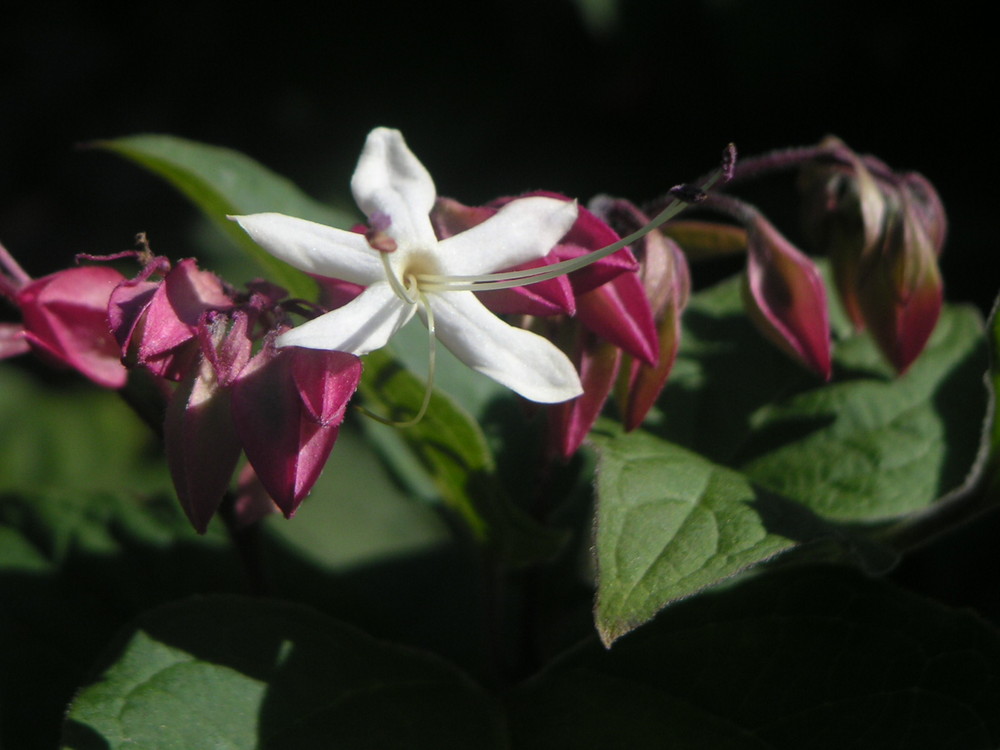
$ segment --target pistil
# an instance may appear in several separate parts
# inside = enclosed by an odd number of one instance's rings
[[[419,276],[420,288],[426,291],[490,291],[525,286],[546,281],[583,268],[610,255],[635,242],[673,218],[691,204],[702,199],[716,182],[728,174],[724,166],[713,173],[700,188],[683,185],[670,190],[673,197],[663,210],[645,226],[614,243],[582,256],[538,268],[465,276],[449,276],[426,274]]]

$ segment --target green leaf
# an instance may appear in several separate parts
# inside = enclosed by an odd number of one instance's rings
[[[565,541],[564,533],[543,528],[509,501],[497,476],[494,457],[478,422],[445,393],[434,389],[427,413],[419,423],[403,428],[371,425],[368,434],[389,430],[397,431],[393,434],[409,450],[397,453],[397,461],[414,459],[426,473],[444,504],[461,517],[475,538],[492,546],[509,564],[518,565],[552,556]],[[374,412],[388,419],[405,420],[418,413],[427,385],[383,349],[366,355],[364,372],[359,391]],[[412,469],[402,466],[401,473],[413,474]]]
[[[919,510],[963,484],[979,453],[988,396],[982,380],[987,367],[982,321],[975,309],[947,305],[924,353],[903,377],[895,377],[867,334],[849,336],[835,346],[833,383],[820,384],[760,339],[742,314],[737,283],[733,280],[696,296],[684,319],[684,337],[677,365],[661,403],[661,423],[649,425],[659,435],[698,452],[719,463],[741,471],[757,483],[800,502],[824,516],[845,521],[881,521]]]
[[[65,724],[63,747],[78,750],[141,747],[156,750],[197,748],[381,748],[394,747],[445,749],[505,747],[501,717],[489,697],[456,669],[433,656],[379,641],[323,615],[297,605],[259,599],[217,596],[167,605],[144,615],[128,633],[112,664],[74,699]]]
[[[228,149],[206,145],[173,136],[149,134],[96,142],[92,145],[112,151],[143,166],[169,182],[200,208],[211,222],[255,260],[268,280],[283,286],[294,296],[309,299],[315,298],[315,284],[308,276],[270,255],[253,242],[243,230],[225,216],[265,212],[278,212],[332,226],[347,227],[352,221],[350,216],[311,199],[286,179],[272,172],[243,154]]]
[[[904,376],[893,378],[873,377],[874,360],[868,336],[843,343],[838,351],[838,361],[843,368],[837,382],[823,388],[809,389],[757,410],[751,420],[751,434],[738,466],[753,480],[800,502],[829,519],[871,522],[885,520],[925,508],[962,485],[975,464],[980,448],[989,396],[982,382],[987,366],[982,320],[972,307],[947,306],[924,353]],[[859,377],[845,377],[848,364],[860,373],[867,363],[870,369]]]
[[[685,317],[685,336],[678,362],[656,417],[645,425],[661,439],[642,434],[598,440],[603,449],[599,471],[597,556],[600,576],[595,622],[607,643],[645,621],[662,607],[801,543],[828,536],[873,569],[887,565],[892,553],[857,535],[867,528],[874,537],[885,525],[921,511],[964,486],[978,459],[989,397],[982,380],[987,367],[981,320],[974,309],[947,306],[925,352],[904,377],[895,377],[868,336],[850,334],[836,347],[834,383],[821,384],[760,339],[743,316],[737,279],[697,295]]]
[[[746,477],[677,446],[640,432],[595,439],[599,450],[596,548],[598,583],[595,622],[602,639],[607,645],[651,618],[668,603],[687,596],[806,541],[832,536],[836,532],[800,505],[752,484]]]
[[[988,750],[1000,746],[1000,635],[971,613],[953,611],[847,569],[814,567],[777,570],[682,602],[659,615],[655,622],[620,641],[608,652],[594,642],[575,651],[517,690],[510,700],[512,745],[520,750],[569,750],[584,747],[690,750],[820,750],[905,748],[909,750]]]
[[[0,652],[0,745],[26,749],[54,747],[65,707],[116,630],[142,609],[192,592],[243,589],[243,577],[220,529],[213,525],[205,536],[197,537],[171,496],[139,500],[122,494],[63,490],[40,491],[22,496],[0,494],[0,642],[5,646]]]
[[[171,486],[164,461],[151,458],[159,451],[155,438],[115,392],[97,389],[85,381],[51,384],[46,388],[12,365],[0,365],[0,424],[17,428],[0,430],[0,492],[39,492],[73,487],[77,492],[130,490],[140,492],[168,490]]]

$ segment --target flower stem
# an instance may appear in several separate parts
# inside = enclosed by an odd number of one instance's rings
[[[235,505],[237,496],[231,491],[227,491],[223,497],[218,512],[225,525],[231,541],[240,560],[249,591],[253,596],[265,596],[268,592],[261,551],[261,531],[259,522],[248,523],[240,523]]]

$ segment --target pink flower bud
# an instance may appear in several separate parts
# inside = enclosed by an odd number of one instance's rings
[[[75,369],[99,385],[110,388],[119,388],[125,385],[127,374],[120,360],[120,351],[109,329],[107,309],[111,292],[125,279],[118,271],[106,266],[87,266],[65,269],[29,283],[17,290],[16,301],[22,312],[25,339],[41,356]]]
[[[581,445],[601,412],[616,380],[621,359],[621,350],[612,344],[601,341],[592,334],[580,330],[575,361],[584,393],[580,397],[565,402],[549,405],[546,409],[549,431],[547,439],[547,450],[554,457],[565,460],[571,457]]]
[[[635,360],[630,365],[629,386],[623,413],[623,422],[626,430],[631,431],[641,424],[661,393],[675,361],[681,338],[681,316],[690,296],[690,273],[685,256],[677,244],[656,230],[645,237],[641,254],[641,277],[655,317],[658,336],[658,358],[654,363],[648,364]]]
[[[116,337],[126,353],[159,376],[179,381],[198,359],[197,331],[200,317],[209,310],[228,310],[234,304],[218,277],[210,272],[198,269],[194,259],[184,259],[166,273],[161,282],[147,281],[151,268],[136,279],[121,285],[112,296],[109,309]],[[155,271],[162,271],[165,262],[157,258]]]
[[[633,356],[649,364],[656,363],[658,356],[658,338],[651,310],[643,290],[643,285],[635,273],[624,274],[589,292],[577,296],[577,318],[584,327]]]
[[[653,338],[653,358],[636,358],[626,364],[627,370],[619,385],[618,398],[626,431],[639,426],[661,393],[674,363],[681,336],[680,319],[690,293],[690,275],[686,259],[678,244],[655,229],[634,245],[633,250],[640,264],[636,278],[640,291],[632,297],[641,299],[650,313],[652,326],[642,335]],[[591,206],[599,216],[608,220],[621,234],[629,234],[648,223],[649,218],[629,201],[602,197],[592,202]]]
[[[864,263],[858,291],[859,303],[865,319],[880,349],[900,373],[905,372],[922,351],[938,320],[943,302],[943,285],[937,263],[937,254],[922,214],[904,194],[902,209],[891,216],[881,246]]]
[[[806,196],[807,225],[819,247],[830,254],[838,295],[857,329],[870,328],[879,347],[900,373],[906,370],[923,349],[937,321],[943,300],[942,283],[937,263],[948,228],[943,206],[931,183],[917,173],[895,173],[875,158],[858,156],[835,138],[825,141],[835,159],[811,166],[804,171],[801,186]]]
[[[747,227],[748,261],[744,291],[744,300],[749,316],[767,338],[795,359],[827,380],[831,377],[830,330],[825,287],[816,266],[761,215],[756,215]]]
[[[357,357],[342,352],[288,347],[277,349],[267,341],[232,386],[233,416],[244,451],[263,485],[287,518],[291,517],[317,479],[335,443],[348,401],[356,390],[361,374],[361,363]]]
[[[168,464],[176,491],[182,507],[193,526],[200,534],[204,532],[227,490],[240,453],[240,448],[230,411],[230,396],[228,390],[222,387],[208,358],[200,356],[195,367],[190,368],[174,392],[168,405],[164,426],[164,438]]]
[[[564,275],[553,279],[523,287],[477,293],[482,302],[492,311],[499,314],[518,314],[547,316],[561,314],[574,314],[575,302],[570,282]],[[430,215],[438,239],[445,239],[479,224],[497,213],[500,207],[514,198],[500,199],[489,206],[477,207],[467,206],[448,198],[438,198]],[[564,259],[551,254],[544,259],[519,266],[518,270],[543,267]]]

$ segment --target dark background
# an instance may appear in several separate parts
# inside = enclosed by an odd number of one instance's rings
[[[265,12],[208,3],[146,2],[129,5],[70,2],[19,3],[4,9],[0,39],[0,239],[35,276],[67,264],[76,252],[103,253],[129,248],[136,232],[147,231],[155,251],[177,258],[192,254],[197,216],[184,200],[156,179],[107,153],[76,149],[87,141],[142,132],[167,132],[243,151],[324,199],[342,199],[364,135],[375,125],[397,126],[434,176],[440,192],[471,204],[527,189],[547,188],[585,199],[598,192],[621,194],[640,202],[713,168],[724,145],[733,140],[744,154],[815,142],[829,132],[899,168],[919,170],[936,184],[950,213],[952,233],[942,261],[949,298],[988,308],[999,284],[988,225],[995,213],[992,45],[985,21],[964,12],[964,4],[779,0],[623,0],[604,4],[598,0],[467,0],[463,2],[330,2],[306,13],[293,2],[267,4]],[[904,564],[899,578],[946,600],[1000,616],[995,583],[971,585],[976,570],[996,570],[999,532],[994,518]],[[792,193],[780,182],[764,198],[779,221],[790,211]]]
[[[171,190],[110,154],[75,150],[81,142],[141,132],[166,132],[242,150],[322,198],[342,198],[363,137],[375,124],[399,127],[435,177],[441,193],[472,203],[531,188],[550,188],[584,199],[603,191],[644,201],[713,167],[723,146],[733,140],[744,154],[815,142],[829,132],[899,168],[920,170],[938,186],[951,215],[952,231],[944,262],[951,297],[987,304],[997,289],[980,250],[996,201],[991,110],[996,81],[985,74],[990,47],[982,20],[918,3],[778,0],[487,0],[454,2],[329,2],[308,13],[293,2],[269,4],[264,14],[226,5],[147,2],[128,5],[70,2],[18,4],[4,10],[0,48],[0,239],[36,274],[62,263],[76,252],[103,252],[127,247],[136,231],[148,231],[157,251],[182,257],[194,214]],[[585,22],[584,5],[611,13],[611,23]]]

